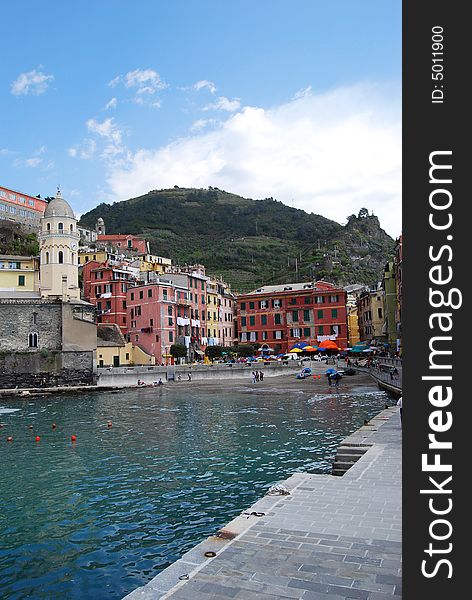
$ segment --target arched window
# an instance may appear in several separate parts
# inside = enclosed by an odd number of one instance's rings
[[[74,231],[73,226],[73,224],[70,224],[70,232],[72,233]]]
[[[62,222],[59,222],[58,224],[58,228],[59,232],[62,232],[64,227]]]
[[[36,333],[31,333],[29,334],[28,343],[29,347],[33,348],[37,348],[38,346],[38,334]]]
[[[71,253],[71,260],[72,264],[75,264],[75,253]]]
[[[63,264],[64,260],[63,253],[63,251],[59,251],[58,256],[58,262],[59,264]]]
[[[51,229],[51,224],[49,223],[47,223],[47,231],[49,232]]]
[[[45,258],[46,264],[49,264],[49,252],[46,252],[45,254]]]

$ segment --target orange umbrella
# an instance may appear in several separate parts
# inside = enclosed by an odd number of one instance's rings
[[[319,349],[316,347],[308,346],[303,348],[304,351],[313,352],[315,352]]]
[[[319,348],[324,348],[328,350],[338,350],[338,347],[336,343],[332,340],[324,340],[319,344]]]

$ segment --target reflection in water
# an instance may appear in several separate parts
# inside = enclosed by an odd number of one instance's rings
[[[329,473],[337,444],[347,435],[384,407],[387,396],[369,387],[358,388],[349,393],[326,393],[320,396],[303,390],[253,388],[232,383],[233,389],[177,387],[131,390],[115,394],[105,392],[2,403],[0,490],[0,586],[2,598],[71,599],[119,598],[146,582],[196,544],[245,509],[266,492],[269,486],[298,470]],[[12,435],[15,442],[6,444],[6,435]],[[71,444],[71,435],[77,435],[77,441]]]

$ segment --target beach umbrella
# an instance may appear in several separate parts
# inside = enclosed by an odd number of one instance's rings
[[[290,352],[294,352],[298,353],[299,352],[303,352],[301,351],[303,350],[298,347],[293,347],[290,351]]]
[[[315,352],[319,349],[316,347],[310,346],[306,346],[303,350],[306,352]]]
[[[335,369],[331,368],[327,369],[326,372],[327,376],[329,374],[333,374],[337,371]]]
[[[324,348],[328,350],[338,350],[338,345],[332,340],[324,340],[319,344],[319,348]]]

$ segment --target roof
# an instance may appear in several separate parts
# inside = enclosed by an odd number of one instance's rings
[[[98,241],[103,241],[115,239],[120,239],[125,240],[131,238],[141,240],[145,240],[142,237],[131,234],[102,234],[98,235]]]
[[[125,339],[120,330],[117,324],[103,324],[101,323],[97,325],[97,347],[116,346],[120,346],[122,347],[126,345]]]
[[[66,217],[74,219],[76,218],[72,209],[65,199],[63,199],[60,191],[58,190],[54,199],[50,201],[46,208],[44,213],[44,217],[50,217],[54,216],[59,217]]]
[[[329,291],[338,289],[333,285],[323,281],[318,282],[308,281],[309,282],[293,283],[288,283],[284,284],[263,286],[246,294],[242,294],[242,296],[261,294],[280,293],[294,291],[307,291],[311,290],[322,291]]]

